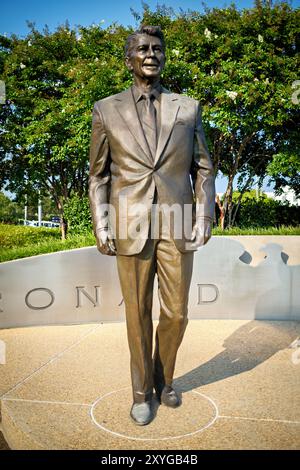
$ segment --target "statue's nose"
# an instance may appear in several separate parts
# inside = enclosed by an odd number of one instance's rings
[[[154,54],[155,56],[154,51],[152,47],[150,47],[147,52],[147,56],[150,57],[154,56]]]

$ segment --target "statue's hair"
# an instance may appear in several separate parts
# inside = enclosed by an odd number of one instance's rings
[[[128,57],[130,56],[131,50],[136,40],[138,35],[146,34],[151,36],[155,36],[159,38],[160,39],[162,44],[163,50],[165,53],[165,42],[163,33],[160,27],[161,26],[141,25],[140,28],[133,33],[128,36],[126,40],[125,47],[125,56]]]

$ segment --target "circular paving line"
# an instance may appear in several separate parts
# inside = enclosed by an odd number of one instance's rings
[[[178,439],[189,437],[202,432],[213,425],[218,418],[219,414],[216,403],[209,397],[195,390],[184,393],[181,406],[175,409],[160,405],[153,399],[155,414],[154,420],[148,426],[137,426],[132,420],[129,415],[132,402],[131,386],[122,389],[109,392],[98,398],[93,404],[90,411],[90,415],[93,422],[100,429],[117,437],[133,440],[146,441],[152,441]]]

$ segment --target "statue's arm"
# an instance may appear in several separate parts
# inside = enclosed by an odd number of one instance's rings
[[[194,143],[192,164],[190,173],[193,182],[193,186],[196,202],[196,222],[193,231],[192,238],[195,239],[195,246],[200,246],[206,243],[211,236],[211,227],[214,216],[215,198],[215,178],[213,165],[207,146],[202,123],[200,102],[196,102]]]
[[[110,187],[111,178],[110,167],[111,161],[109,144],[103,123],[103,120],[99,104],[96,103],[93,109],[92,122],[92,128],[90,150],[89,196],[93,225],[94,234],[96,238],[99,251],[105,254],[114,254],[114,247],[112,234],[110,233],[109,224],[108,207]]]

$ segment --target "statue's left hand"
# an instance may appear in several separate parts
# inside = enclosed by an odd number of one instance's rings
[[[103,254],[109,255],[112,256],[116,255],[116,250],[113,238],[113,236],[109,227],[105,227],[107,228],[102,228],[98,230],[97,231],[97,245],[98,251],[99,251]]]
[[[194,224],[193,229],[191,237],[192,242],[190,246],[192,248],[198,248],[206,244],[211,237],[212,233],[212,223],[211,219],[202,217],[199,217],[196,221],[195,226]]]

